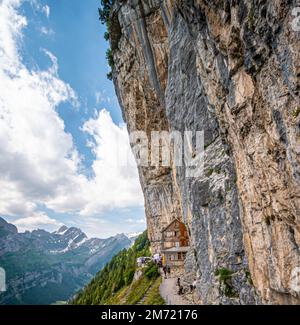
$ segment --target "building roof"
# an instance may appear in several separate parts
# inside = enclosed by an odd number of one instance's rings
[[[178,222],[182,224],[184,224],[181,220],[177,219],[175,219],[168,224],[168,225],[163,228],[161,232],[163,232],[167,230],[173,223]]]
[[[190,248],[189,246],[184,246],[180,247],[174,247],[167,249],[161,251],[164,253],[175,253],[184,252],[188,252]]]

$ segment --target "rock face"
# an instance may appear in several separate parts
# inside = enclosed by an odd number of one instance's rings
[[[300,57],[299,32],[293,31],[293,2],[288,0],[219,1],[215,0],[116,0],[111,15],[111,43],[115,65],[113,75],[116,90],[129,131],[145,131],[149,136],[152,131],[204,131],[205,153],[204,171],[198,178],[186,178],[185,167],[139,167],[140,177],[144,194],[149,233],[153,251],[159,250],[160,230],[174,218],[181,218],[188,225],[192,246],[187,265],[188,272],[195,268],[199,277],[197,289],[201,302],[205,304],[250,304],[259,303],[280,304],[300,302],[298,287],[292,280],[300,264],[300,171],[299,167],[300,139]]]

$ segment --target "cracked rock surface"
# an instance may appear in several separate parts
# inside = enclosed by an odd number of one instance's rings
[[[300,141],[300,50],[299,33],[292,29],[294,1],[282,0],[267,1],[259,0],[222,1],[212,0],[116,0],[111,15],[111,42],[115,64],[113,76],[116,91],[130,132],[138,130],[145,131],[150,137],[151,131],[204,131],[205,162],[204,171],[198,178],[186,178],[186,167],[139,167],[140,178],[144,194],[148,229],[153,251],[159,251],[162,230],[173,218],[181,218],[188,227],[192,245],[186,265],[186,272],[196,272],[198,276],[197,293],[202,304],[299,304],[300,298],[291,278],[295,269],[300,266],[300,169],[299,165]]]

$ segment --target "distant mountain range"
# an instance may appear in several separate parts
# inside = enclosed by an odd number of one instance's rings
[[[31,232],[19,233],[17,229],[14,225],[7,223],[4,219],[0,218],[0,267],[4,268],[6,272],[7,282],[7,291],[0,294],[0,304],[50,304],[59,301],[67,300],[77,291],[86,285],[95,274],[107,264],[119,251],[132,245],[138,234],[120,234],[106,239],[92,238],[89,239],[84,232],[77,228],[63,226],[58,230],[52,233],[42,230],[35,230]]]

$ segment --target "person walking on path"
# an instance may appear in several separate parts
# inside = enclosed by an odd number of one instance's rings
[[[163,269],[165,280],[167,277],[167,266],[164,266]]]
[[[194,288],[193,284],[190,284],[190,292],[193,293],[194,289]]]
[[[183,295],[183,286],[181,285],[179,286],[178,295]]]
[[[190,292],[193,293],[195,291],[197,283],[197,281],[195,278],[192,284],[190,284]]]
[[[169,265],[167,265],[167,272],[170,277],[171,271],[171,269]]]

